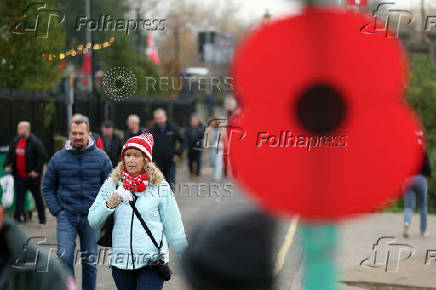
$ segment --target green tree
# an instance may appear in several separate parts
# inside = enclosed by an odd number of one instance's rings
[[[62,13],[55,6],[53,0],[48,0],[43,3],[36,3],[29,6],[33,1],[31,0],[3,0],[0,4],[0,83],[1,87],[40,91],[51,91],[62,75],[60,68],[60,60],[49,61],[43,58],[43,54],[58,54],[63,51],[65,40],[65,35],[61,26],[64,25],[58,23],[62,17]],[[36,21],[38,25],[36,31],[29,31],[30,28],[35,27]],[[49,16],[54,13],[57,16]]]
[[[409,90],[407,96],[408,101],[416,111],[421,120],[427,134],[427,148],[430,161],[433,172],[433,176],[430,181],[429,186],[429,195],[428,206],[431,211],[436,211],[436,129],[436,67],[430,63],[428,55],[424,54],[410,54],[411,77]]]
[[[158,67],[151,63],[145,54],[145,33],[140,30],[140,36],[142,49],[137,52],[136,45],[138,34],[135,30],[127,35],[125,31],[112,31],[112,27],[108,26],[109,31],[100,31],[100,26],[98,30],[93,32],[93,43],[102,43],[112,37],[116,38],[110,47],[94,50],[93,53],[97,70],[105,71],[117,66],[125,67],[134,73],[138,82],[138,87],[135,96],[166,96],[165,92],[157,91],[147,90],[144,84],[146,76],[153,77],[159,77]],[[57,0],[63,11],[68,11],[65,27],[66,35],[66,46],[70,49],[75,49],[80,44],[86,44],[86,28],[82,26],[80,30],[76,29],[79,17],[86,17],[85,0],[74,1],[66,0]],[[98,21],[101,16],[110,16],[112,21],[120,19],[127,23],[128,19],[133,19],[137,16],[130,9],[132,5],[124,1],[112,0],[92,0],[92,19]],[[83,57],[79,56],[68,58],[68,61],[80,67]],[[144,19],[144,14],[140,16]]]
[[[111,49],[105,49],[98,51],[103,64],[103,68],[105,71],[114,67],[122,66],[130,70],[135,74],[138,84],[135,96],[147,96],[160,97],[167,96],[168,91],[160,91],[157,86],[155,91],[151,86],[148,89],[145,82],[145,77],[151,77],[157,80],[159,76],[158,67],[150,61],[145,54],[137,52],[135,47],[131,38],[123,33],[117,33],[116,38],[111,47]]]

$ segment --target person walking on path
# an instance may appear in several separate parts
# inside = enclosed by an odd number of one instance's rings
[[[209,126],[205,129],[204,142],[205,146],[209,151],[210,166],[214,169],[214,180],[219,182],[222,178],[223,168],[223,155],[224,145],[226,141],[226,128],[224,127],[220,128],[220,120],[226,120],[224,119],[213,118],[209,123]]]
[[[203,139],[204,135],[204,129],[197,116],[191,116],[191,122],[189,127],[185,130],[184,134],[186,139],[188,156],[188,165],[190,170],[190,174],[191,178],[197,178],[200,176],[201,164],[201,157],[202,149],[201,143]]]
[[[405,192],[404,199],[404,221],[403,236],[407,238],[410,236],[410,230],[413,212],[417,202],[420,212],[420,232],[422,237],[427,237],[429,234],[427,227],[427,193],[428,187],[426,178],[431,178],[432,173],[427,152],[423,147],[424,150],[423,163],[419,172],[417,175],[407,178],[404,183],[403,190]],[[418,143],[424,147],[423,143],[423,132],[421,131],[417,133],[418,137]]]
[[[103,142],[99,134],[95,133],[90,130],[90,135],[94,140],[95,144],[97,148],[104,151],[104,147]],[[89,118],[86,116],[80,113],[77,113],[72,116],[71,122],[73,122],[77,119],[86,119],[89,125]]]
[[[99,137],[102,141],[104,147],[104,151],[106,152],[112,163],[112,167],[115,168],[120,160],[120,155],[122,148],[123,143],[122,142],[121,138],[120,138],[115,134],[113,132],[114,127],[112,122],[110,121],[105,121],[102,125],[101,127],[102,137]]]
[[[30,190],[35,200],[38,213],[39,222],[42,226],[46,224],[46,217],[44,205],[41,192],[41,180],[44,163],[48,157],[45,149],[41,141],[36,136],[31,133],[31,123],[23,121],[18,124],[17,131],[17,135],[10,144],[8,153],[4,161],[3,166],[5,172],[14,174],[14,183],[16,191],[16,201],[14,217],[17,222],[21,222],[21,215],[23,215],[26,192]]]
[[[214,117],[215,100],[210,90],[206,90],[205,92],[204,103],[207,110],[207,118],[212,118],[213,115]]]
[[[88,118],[77,118],[71,124],[68,141],[64,149],[54,154],[50,161],[44,178],[43,189],[45,199],[50,212],[57,219],[57,254],[66,265],[74,276],[74,262],[77,235],[79,235],[80,241],[82,272],[82,290],[95,290],[97,270],[96,265],[98,232],[90,227],[87,218],[89,208],[94,201],[101,186],[112,170],[112,164],[105,152],[97,149],[94,143],[94,139],[90,137]]]
[[[112,232],[112,247],[111,260],[112,276],[118,290],[160,290],[163,286],[165,273],[161,272],[157,266],[159,260],[168,263],[169,259],[168,241],[179,256],[187,246],[187,242],[181,215],[174,196],[167,181],[164,180],[162,172],[152,163],[153,137],[149,132],[132,138],[124,144],[121,156],[122,160],[102,186],[94,203],[90,208],[88,217],[90,225],[96,229],[101,229],[105,224],[108,217],[113,213],[114,221]]]
[[[235,98],[232,93],[228,93],[224,99],[224,107],[226,111],[227,115],[227,119],[229,120],[229,119],[235,110],[237,106],[237,102]]]
[[[140,127],[140,119],[137,115],[133,114],[128,117],[127,122],[128,130],[124,133],[123,144],[129,139],[133,137],[141,135],[145,130],[141,128]]]
[[[156,147],[153,153],[153,159],[159,168],[163,173],[166,179],[169,183],[172,189],[174,190],[176,169],[175,163],[180,159],[185,149],[185,138],[177,125],[172,122],[168,121],[166,113],[163,109],[159,108],[153,112],[154,121],[154,125],[150,130],[153,136]],[[177,147],[178,142],[178,149]]]

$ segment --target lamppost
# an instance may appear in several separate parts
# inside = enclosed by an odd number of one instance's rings
[[[95,86],[95,58],[93,52],[93,40],[91,28],[87,27],[86,34],[86,42],[91,44],[91,46],[89,50],[88,48],[88,52],[91,58],[91,70],[90,79],[92,96],[96,98],[96,107],[95,109],[96,121],[98,127],[101,121],[100,118],[100,95]],[[86,11],[87,19],[92,19],[92,0],[86,0]]]
[[[425,41],[425,9],[425,0],[421,0],[421,18],[422,26],[421,24],[422,29],[421,36],[421,41],[424,45]]]

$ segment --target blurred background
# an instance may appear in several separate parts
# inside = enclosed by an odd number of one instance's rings
[[[91,129],[97,132],[102,121],[111,120],[119,131],[126,130],[125,120],[133,112],[142,118],[145,128],[151,125],[153,108],[162,107],[168,111],[169,119],[184,127],[188,126],[190,115],[194,112],[200,115],[203,122],[207,121],[205,98],[207,94],[212,95],[215,106],[222,106],[224,97],[232,92],[223,80],[230,77],[229,67],[235,47],[247,32],[268,21],[299,12],[302,6],[300,1],[273,0],[267,1],[258,0],[252,1],[236,0],[214,1],[187,0],[167,1],[149,0],[145,1],[89,0],[68,1],[64,0],[48,0],[38,4],[28,0],[1,0],[0,13],[0,96],[0,143],[3,153],[15,134],[17,123],[21,120],[32,121],[32,131],[42,139],[50,155],[62,147],[68,124],[71,114],[82,113],[90,117]],[[431,165],[436,166],[436,121],[435,117],[436,105],[436,0],[396,0],[394,5],[386,5],[374,12],[382,1],[362,0],[337,0],[338,4],[357,11],[361,10],[377,16],[382,23],[390,16],[390,28],[398,32],[408,52],[411,70],[410,83],[407,89],[407,99],[417,112],[426,130]],[[122,102],[116,102],[109,97],[102,86],[103,77],[109,69],[120,66],[131,70],[136,77],[137,87],[133,94]],[[104,29],[102,23],[95,29],[77,28],[81,19],[94,19],[97,23],[106,16],[126,24],[130,20],[141,19],[162,20],[158,30],[136,29],[127,34],[122,25],[116,29]],[[436,212],[436,175],[429,185],[429,211]],[[212,92],[207,93],[197,85],[200,78],[206,78],[206,83],[217,77],[221,86],[211,86]],[[147,86],[145,77],[157,79],[164,77],[170,78],[169,86]],[[399,13],[393,10],[406,10],[411,13],[398,17]],[[402,204],[395,205],[391,210],[402,210]],[[413,17],[413,21],[407,25],[407,15]],[[193,85],[189,88],[188,79]]]

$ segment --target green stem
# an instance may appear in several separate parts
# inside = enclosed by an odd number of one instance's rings
[[[336,289],[336,250],[336,225],[312,225],[306,224],[301,227],[302,240],[301,238],[303,251],[305,256],[304,268],[303,289],[306,290],[332,290]]]

